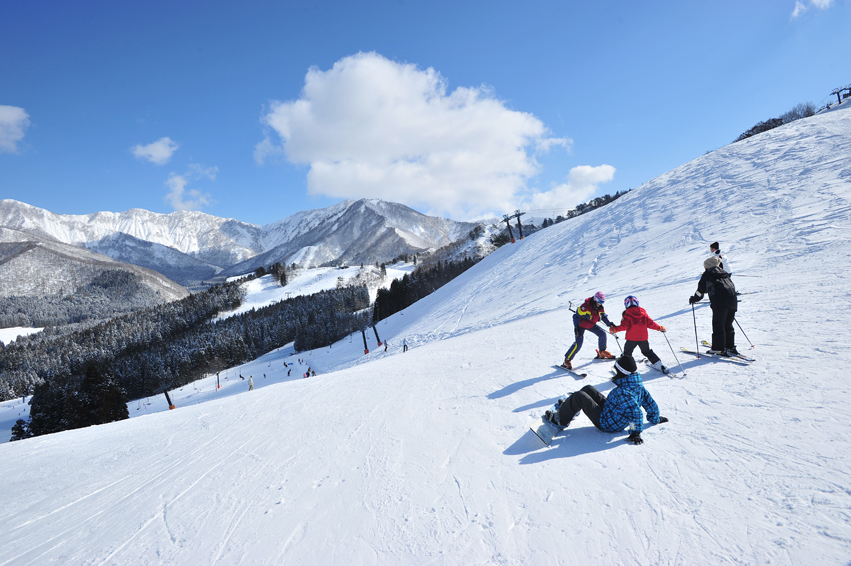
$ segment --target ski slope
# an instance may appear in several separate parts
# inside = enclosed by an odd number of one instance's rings
[[[228,372],[227,386],[218,391],[206,377],[166,412],[159,397],[126,421],[0,445],[3,479],[0,489],[0,564],[507,564],[780,564],[848,565],[851,552],[851,421],[848,253],[851,230],[851,112],[841,110],[801,120],[703,156],[649,182],[611,204],[501,248],[436,293],[377,325],[388,352],[369,333],[368,356],[358,335],[322,350],[294,354],[284,349]],[[686,370],[686,378],[675,379],[647,370],[644,383],[671,422],[646,428],[643,446],[628,445],[623,434],[602,434],[582,415],[547,448],[528,429],[529,422],[562,395],[590,384],[609,392],[611,362],[592,362],[594,343],[590,336],[574,362],[590,374],[581,382],[554,368],[573,339],[568,302],[578,302],[599,289],[607,293],[610,318],[619,321],[623,297],[632,293],[668,334],[650,333],[650,344],[667,365]],[[698,337],[709,339],[711,311],[705,301],[692,310],[686,299],[694,292],[710,242],[717,240],[728,255],[741,297],[737,345],[759,359],[747,367],[679,353]],[[284,363],[316,369],[317,378],[287,377]],[[238,374],[253,375],[257,389],[250,392]]]

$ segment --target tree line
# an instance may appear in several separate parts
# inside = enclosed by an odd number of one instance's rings
[[[410,274],[406,274],[400,279],[394,280],[388,289],[379,289],[374,303],[372,317],[373,322],[378,322],[404,309],[438,289],[474,265],[477,261],[468,257],[461,260],[452,261],[448,260],[440,261],[430,267],[421,267],[415,270]]]
[[[0,349],[0,397],[5,400],[32,392],[31,421],[18,427],[19,438],[73,428],[79,423],[97,424],[102,417],[101,412],[83,419],[74,407],[78,405],[93,406],[108,398],[115,406],[121,403],[115,399],[136,399],[184,385],[216,371],[252,360],[291,342],[301,351],[327,345],[369,324],[369,294],[365,286],[332,289],[309,296],[294,297],[266,307],[221,319],[214,319],[219,313],[233,310],[241,304],[244,296],[238,282],[220,284],[181,300],[115,318],[86,329],[70,333],[52,329],[22,338]],[[107,404],[102,414],[113,415],[113,405]]]

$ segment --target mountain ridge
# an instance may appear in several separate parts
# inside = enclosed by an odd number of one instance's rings
[[[196,286],[211,278],[239,275],[277,263],[298,263],[302,267],[351,263],[387,262],[402,254],[411,254],[442,247],[463,237],[478,224],[426,216],[404,205],[375,199],[346,200],[326,208],[301,211],[281,220],[262,226],[194,211],[181,211],[165,214],[134,208],[120,213],[103,211],[82,215],[61,215],[22,202],[0,199],[0,225],[40,239],[50,239],[70,245],[88,248],[119,260],[156,270],[184,285]]]

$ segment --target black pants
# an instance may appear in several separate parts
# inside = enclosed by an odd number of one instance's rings
[[[722,350],[735,347],[735,335],[733,326],[736,313],[735,309],[717,306],[711,306],[713,313],[712,325],[713,329],[712,334],[712,350]]]
[[[559,411],[559,421],[563,426],[567,426],[581,409],[597,428],[600,428],[600,419],[607,397],[591,385],[587,385],[579,391],[572,393],[568,399],[561,404]]]
[[[640,341],[635,341],[627,340],[624,347],[623,354],[626,355],[632,356],[634,350],[637,346],[643,355],[649,360],[652,365],[661,360],[650,347],[648,340]]]

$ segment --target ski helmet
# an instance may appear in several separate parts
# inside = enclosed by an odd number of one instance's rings
[[[627,308],[634,306],[638,307],[639,306],[639,302],[636,296],[631,295],[627,297],[626,297],[624,301],[624,307]]]
[[[598,303],[603,304],[605,300],[605,295],[603,292],[599,291],[597,292],[596,292],[593,298],[598,302]]]

